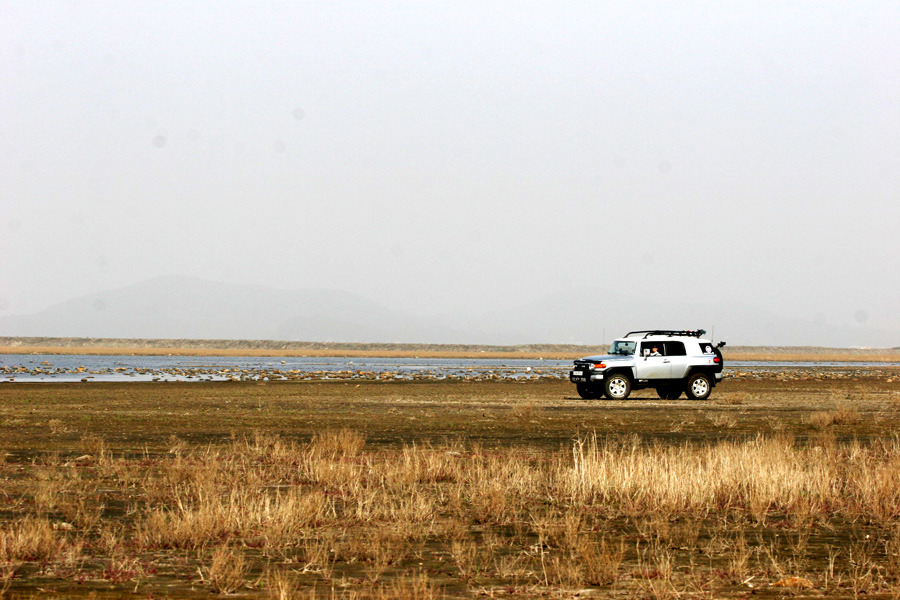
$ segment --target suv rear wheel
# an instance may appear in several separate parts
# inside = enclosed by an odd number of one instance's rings
[[[705,373],[695,373],[689,377],[685,390],[688,397],[695,400],[703,400],[709,397],[712,390],[712,384],[709,376]]]
[[[607,377],[604,384],[604,391],[607,398],[615,400],[620,400],[625,399],[629,396],[631,389],[631,383],[628,377],[620,373],[616,373]]]

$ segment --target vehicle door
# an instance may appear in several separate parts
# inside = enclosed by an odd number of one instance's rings
[[[665,355],[665,347],[663,343],[658,341],[645,341],[641,342],[638,352],[635,357],[636,373],[637,379],[641,380],[648,379],[668,379],[670,376],[670,364],[668,359]]]
[[[669,377],[675,379],[681,379],[685,377],[690,366],[684,342],[678,341],[665,341],[665,350],[666,358],[669,362]]]

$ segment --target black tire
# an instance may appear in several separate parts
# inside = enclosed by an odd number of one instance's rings
[[[576,388],[579,395],[582,399],[597,399],[602,395],[601,391],[596,388],[598,387],[588,384],[584,384],[580,383],[576,384]]]
[[[607,398],[613,400],[624,400],[629,396],[631,389],[631,383],[629,378],[625,374],[617,373],[607,377],[604,382],[604,393]]]
[[[709,375],[701,372],[692,374],[688,379],[685,389],[688,398],[695,400],[704,400],[709,397],[712,390],[713,384]]]
[[[659,398],[667,400],[674,400],[679,398],[682,392],[682,390],[676,385],[664,385],[666,386],[661,386],[656,389]]]

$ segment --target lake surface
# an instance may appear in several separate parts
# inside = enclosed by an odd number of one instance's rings
[[[90,355],[0,355],[0,382],[155,381],[203,381],[312,379],[384,379],[395,380],[463,378],[480,379],[519,379],[552,378],[567,379],[572,360],[510,359],[470,359],[339,357],[233,357]],[[900,367],[900,363],[852,362],[726,361],[726,372],[736,370],[760,371],[805,369],[828,369],[859,370]]]

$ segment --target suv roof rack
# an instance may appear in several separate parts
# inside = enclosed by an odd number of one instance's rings
[[[706,333],[706,331],[702,329],[697,330],[644,330],[632,331],[626,334],[624,337],[630,337],[639,334],[644,334],[643,338],[645,338],[651,335],[677,336],[685,336],[700,337]]]

